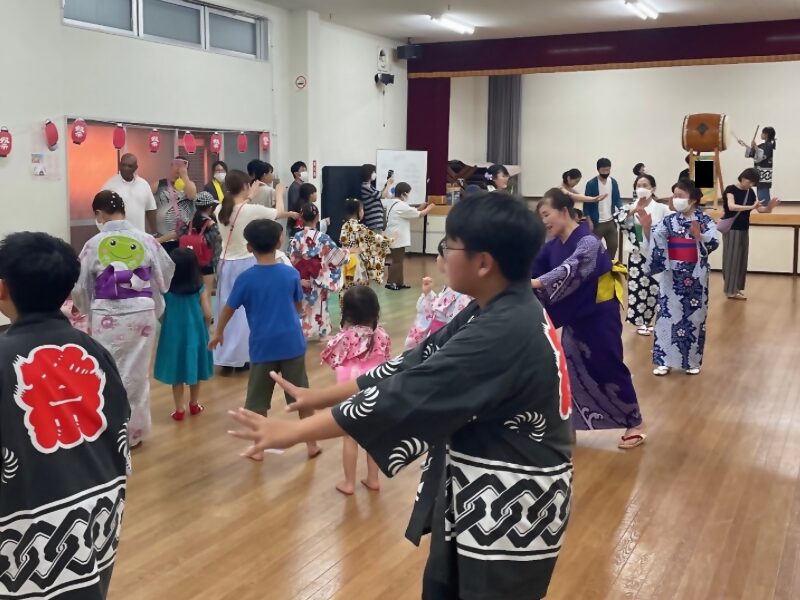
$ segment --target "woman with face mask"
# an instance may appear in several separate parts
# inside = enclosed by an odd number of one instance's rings
[[[385,235],[390,238],[391,258],[392,262],[388,272],[386,288],[395,291],[410,288],[404,282],[404,261],[406,248],[411,245],[411,234],[410,227],[411,221],[427,215],[434,208],[433,204],[414,207],[408,205],[411,188],[407,182],[399,182],[395,189],[395,199],[384,200],[384,208],[386,212],[386,226]]]
[[[622,231],[626,234],[628,255],[628,299],[627,322],[638,327],[637,334],[647,336],[652,334],[659,289],[658,283],[645,268],[646,257],[648,249],[648,238],[644,234],[643,227],[638,216],[639,211],[644,210],[650,217],[651,225],[658,225],[669,212],[668,207],[657,202],[655,178],[648,174],[642,174],[635,181],[634,201],[618,210],[614,216]]]
[[[377,233],[382,233],[384,228],[384,211],[382,200],[388,197],[390,191],[394,183],[393,177],[388,178],[381,191],[377,190],[376,185],[377,177],[376,166],[371,164],[364,164],[362,167],[362,181],[360,197],[362,207],[364,212],[363,223],[367,228]]]
[[[203,191],[210,193],[217,202],[221,202],[224,197],[225,191],[225,180],[228,170],[227,164],[224,161],[218,160],[212,164],[212,178],[205,186]]]
[[[673,369],[680,369],[691,375],[699,375],[702,364],[709,298],[709,254],[720,246],[715,222],[697,206],[703,195],[690,180],[684,179],[673,185],[671,207],[675,212],[666,216],[656,227],[652,226],[652,217],[642,207],[636,212],[649,243],[646,266],[653,276],[661,274],[653,351],[654,375],[667,376]]]

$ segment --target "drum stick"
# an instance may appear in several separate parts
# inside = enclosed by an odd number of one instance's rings
[[[760,125],[759,124],[756,128],[752,141],[752,143],[755,143],[760,127]]]

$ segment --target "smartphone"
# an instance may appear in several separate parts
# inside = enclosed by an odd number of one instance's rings
[[[394,171],[390,169],[388,172],[387,180],[392,178],[394,174]]]
[[[273,185],[275,186],[280,185],[281,182],[279,177],[274,177],[273,180]]]

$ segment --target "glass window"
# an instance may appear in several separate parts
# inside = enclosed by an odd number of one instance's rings
[[[161,37],[195,45],[202,45],[201,26],[202,8],[180,3],[163,0],[142,0],[142,14],[143,34],[145,35]]]
[[[209,48],[238,52],[256,57],[258,53],[258,31],[259,23],[252,19],[234,18],[209,11]]]
[[[133,31],[133,7],[132,0],[65,0],[64,9],[64,18],[67,19],[95,25],[129,31]]]

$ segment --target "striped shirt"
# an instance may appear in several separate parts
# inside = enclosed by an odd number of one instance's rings
[[[383,204],[381,200],[381,192],[377,190],[369,183],[364,182],[361,187],[361,200],[364,210],[363,224],[370,230],[381,232],[384,228],[384,211]]]
[[[158,233],[162,235],[177,231],[178,219],[183,223],[190,223],[195,213],[195,208],[194,201],[186,198],[185,192],[175,190],[174,187],[170,186],[166,179],[159,180],[159,185],[155,195],[157,207],[157,211],[156,216]],[[180,215],[176,216],[174,208],[176,204]],[[174,202],[172,196],[174,193]]]

